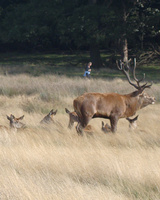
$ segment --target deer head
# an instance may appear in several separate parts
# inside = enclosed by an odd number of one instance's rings
[[[10,128],[21,129],[21,128],[25,128],[25,124],[19,121],[22,120],[24,117],[24,115],[18,118],[17,118],[13,115],[11,113],[10,118],[8,115],[7,118],[10,122]]]
[[[106,122],[106,126],[102,120],[102,128],[101,128],[104,133],[106,133],[111,132],[111,128]]]
[[[74,122],[79,122],[78,118],[78,114],[77,116],[76,112],[72,111],[74,112],[70,112],[66,107],[65,109],[66,112],[69,116],[69,121],[68,128],[70,128],[70,130],[73,126]]]
[[[41,121],[40,123],[44,123],[45,125],[45,123],[50,124],[48,123],[54,122],[53,117],[55,114],[56,116],[57,110],[53,111],[53,108]]]
[[[131,94],[133,96],[131,97],[137,96],[138,98],[138,100],[141,105],[140,109],[141,108],[142,108],[150,104],[154,104],[155,102],[155,98],[150,96],[143,92],[146,88],[151,88],[152,84],[151,82],[151,84],[145,83],[141,85],[140,86],[140,82],[144,80],[145,78],[145,74],[143,74],[143,76],[139,81],[137,78],[135,73],[136,67],[136,58],[134,58],[134,66],[132,72],[134,81],[136,82],[134,84],[133,80],[132,82],[129,74],[131,68],[130,65],[131,59],[127,62],[125,63],[120,60],[119,63],[116,61],[118,69],[124,73],[127,78],[127,79],[130,84],[131,85],[137,89],[136,91]]]

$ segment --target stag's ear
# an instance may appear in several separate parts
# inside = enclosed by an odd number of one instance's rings
[[[102,120],[102,127],[104,127],[104,122]]]

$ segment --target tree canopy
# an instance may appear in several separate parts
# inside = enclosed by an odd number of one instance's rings
[[[0,51],[9,51],[21,50],[30,52],[34,50],[45,51],[56,49],[73,50],[90,50],[92,62],[99,67],[102,65],[100,58],[99,50],[104,49],[112,53],[120,53],[123,59],[128,53],[128,49],[134,51],[148,49],[152,46],[159,46],[160,28],[160,4],[159,0],[109,0],[69,0],[67,1],[61,0],[3,0],[0,3]]]

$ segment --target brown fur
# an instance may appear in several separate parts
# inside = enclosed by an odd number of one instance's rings
[[[77,113],[73,111],[74,112],[70,112],[66,107],[65,110],[68,115],[69,113],[69,121],[68,128],[70,128],[71,129],[76,121],[77,123],[77,124],[76,128],[77,130],[80,124],[79,123],[79,122]],[[91,125],[87,125],[84,129],[84,132],[88,134],[92,134],[93,132],[93,127]]]
[[[134,66],[132,72],[133,74],[133,78],[136,83],[136,84],[131,80],[129,72],[131,68],[130,69],[130,65],[131,59],[125,62],[121,61],[122,60],[116,62],[117,64],[118,69],[124,73],[130,85],[131,85],[137,90],[133,92],[132,93],[123,95],[115,93],[85,93],[82,95],[78,97],[73,101],[74,111],[77,113],[79,121],[79,125],[77,129],[77,133],[82,133],[84,129],[92,118],[106,118],[110,120],[111,128],[111,132],[116,132],[118,120],[121,118],[127,118],[134,115],[138,110],[143,108],[150,104],[152,104],[155,102],[155,98],[149,96],[143,92],[146,88],[150,88],[153,84],[148,84],[146,83],[140,86],[140,82],[145,79],[145,74],[142,79],[138,80],[135,73],[136,65],[136,60],[134,57]]]
[[[126,118],[132,116],[136,113],[136,111],[150,104],[153,104],[155,101],[154,97],[151,97],[147,95],[140,90],[135,91],[129,94],[123,95],[115,93],[85,93],[82,95],[76,98],[73,102],[74,109],[78,116],[80,123],[79,129],[77,131],[82,134],[82,131],[87,125],[92,118],[98,118],[96,117],[110,119],[111,126],[111,130],[112,132],[116,132],[118,120],[121,118]]]

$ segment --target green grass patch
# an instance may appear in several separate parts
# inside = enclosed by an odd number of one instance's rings
[[[89,52],[77,52],[74,54],[63,52],[58,53],[39,54],[41,53],[33,54],[17,54],[13,53],[7,54],[0,54],[0,74],[18,74],[25,73],[30,74],[34,76],[39,76],[43,74],[52,74],[65,75],[70,77],[74,76],[78,76],[82,77],[84,72],[85,67],[90,59]],[[116,69],[116,65],[113,64],[113,69],[109,68],[109,59],[113,56],[105,52],[101,53],[102,60],[105,65],[105,67],[98,69],[93,68],[91,73],[92,77],[97,78],[126,78],[123,74]],[[142,77],[144,72],[146,75],[146,80],[159,80],[160,66],[155,64],[153,65],[149,65],[137,66],[137,72],[136,70],[137,77]]]

